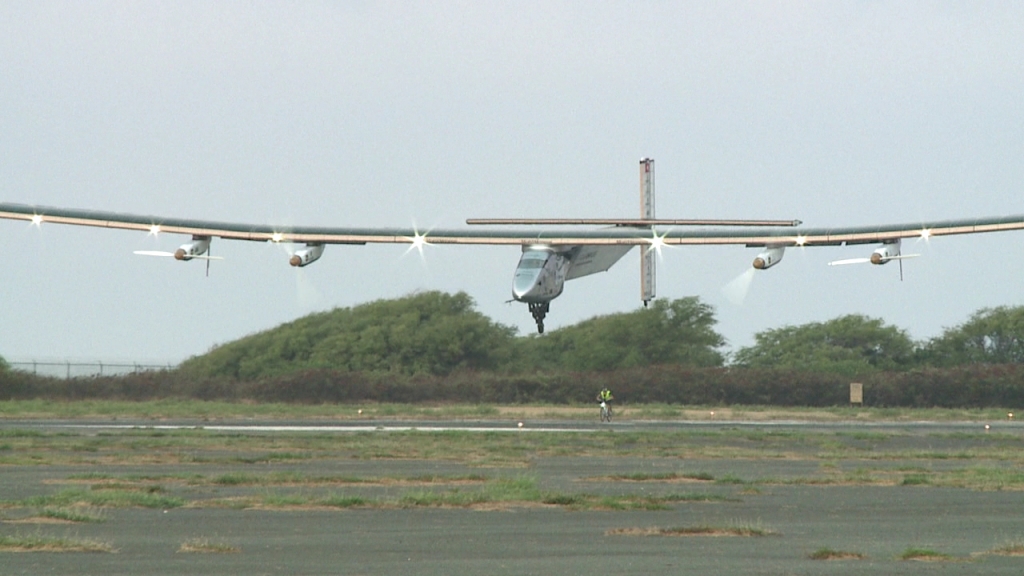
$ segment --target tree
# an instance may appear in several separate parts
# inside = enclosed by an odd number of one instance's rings
[[[996,308],[985,308],[974,313],[967,322],[957,327],[946,329],[942,335],[928,342],[921,350],[922,362],[936,366],[953,366],[967,364],[997,364],[1024,363],[1024,306],[1012,307],[1001,306]]]
[[[583,371],[600,371],[665,364],[676,364],[692,366],[721,366],[724,362],[724,355],[716,349],[725,345],[724,338],[713,329],[715,320],[713,308],[693,296],[675,300],[656,300],[650,307],[631,312],[598,317],[539,336],[535,335],[521,340],[522,356],[518,367]]]
[[[733,356],[733,363],[738,366],[762,368],[782,368],[853,375],[882,370],[894,370],[910,368],[913,360],[914,344],[904,330],[884,324],[882,320],[859,315],[848,315],[821,323],[813,323],[767,330],[755,335],[755,345],[741,349]]]
[[[6,360],[1,356],[0,357],[0,373],[7,371],[10,367]]]

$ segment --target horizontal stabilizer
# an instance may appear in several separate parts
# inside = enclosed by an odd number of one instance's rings
[[[667,226],[715,226],[792,227],[799,226],[802,222],[798,220],[748,220],[726,219],[595,219],[591,218],[559,219],[525,219],[503,218],[479,218],[466,220],[467,225],[590,225],[636,227]]]

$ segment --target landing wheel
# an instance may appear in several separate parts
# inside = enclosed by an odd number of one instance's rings
[[[548,301],[543,303],[530,303],[528,304],[530,312],[537,324],[538,332],[542,334],[544,331],[544,324],[543,322],[547,312],[549,311],[549,305]]]

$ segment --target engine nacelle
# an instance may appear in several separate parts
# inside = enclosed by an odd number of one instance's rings
[[[753,261],[753,268],[760,270],[765,270],[779,263],[783,258],[785,247],[781,246],[770,247],[758,254]]]
[[[319,259],[322,255],[324,251],[324,244],[307,244],[305,248],[297,251],[289,258],[289,264],[294,267],[304,267]]]
[[[869,259],[872,264],[879,265],[886,264],[891,260],[900,257],[900,242],[897,240],[896,242],[888,243],[877,249],[872,253]]]
[[[182,245],[175,251],[173,255],[176,260],[183,261],[187,261],[207,253],[210,247],[210,237],[206,236],[193,236],[193,241]]]

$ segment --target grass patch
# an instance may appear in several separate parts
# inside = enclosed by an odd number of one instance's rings
[[[479,474],[461,475],[420,475],[408,477],[368,477],[309,475],[293,472],[281,472],[261,475],[238,472],[224,474],[207,479],[201,477],[190,479],[190,485],[207,484],[233,486],[316,485],[345,485],[349,484],[368,485],[379,485],[462,484],[483,483],[487,481],[487,477]]]
[[[664,527],[651,527],[643,528],[637,527],[606,530],[605,535],[648,536],[699,536],[722,537],[759,537],[780,535],[778,532],[757,522],[752,524],[742,523],[723,526],[700,525],[694,526]]]
[[[587,496],[578,494],[549,494],[544,496],[541,500],[542,504],[571,507],[581,507],[587,503]]]
[[[237,456],[229,460],[236,462],[246,464],[256,464],[298,460],[308,460],[313,459],[316,455],[306,452],[307,453],[286,452],[274,452],[251,456]]]
[[[0,503],[7,506],[54,507],[91,506],[105,508],[130,508],[135,507],[161,509],[178,508],[186,503],[181,498],[144,492],[119,490],[106,490],[96,491],[76,489],[65,489],[54,494],[32,497],[18,501],[11,501]]]
[[[225,543],[212,541],[207,538],[192,538],[183,542],[177,551],[179,553],[239,553],[240,549]]]
[[[408,491],[399,497],[396,502],[399,507],[433,507],[437,506],[454,507],[465,507],[483,504],[537,503],[542,501],[543,496],[537,486],[536,478],[531,476],[519,476],[507,478],[498,478],[475,490],[464,490],[456,489],[438,492],[426,490]]]
[[[77,508],[53,507],[46,507],[39,511],[38,517],[76,523],[98,523],[105,522],[106,518],[100,514],[88,509]]]
[[[104,516],[93,510],[86,508],[46,507],[29,516],[4,520],[4,522],[14,524],[60,524],[83,523],[98,523],[107,521]]]
[[[645,473],[619,474],[604,476],[584,478],[580,480],[587,481],[604,481],[627,482],[684,482],[688,481],[705,482],[714,481],[714,477],[710,474],[705,472],[691,473],[667,472],[669,473]]]
[[[257,498],[192,502],[192,505],[200,507],[206,505],[238,507],[283,508],[321,507],[338,508],[407,508],[430,507],[469,507],[486,504],[498,504],[511,505],[541,502],[544,497],[537,487],[535,478],[527,476],[522,477],[498,478],[487,482],[478,488],[467,490],[456,488],[444,490],[414,489],[405,491],[396,496],[373,498],[332,494],[320,496],[297,493],[267,493]]]
[[[1024,490],[1024,471],[1011,468],[974,466],[953,470],[932,479],[934,485],[982,490]]]
[[[268,507],[294,507],[315,505],[316,501],[310,497],[299,494],[266,493],[262,497],[261,505]]]
[[[449,404],[445,405],[369,403],[350,405],[326,404],[315,405],[214,401],[186,399],[167,399],[147,401],[84,400],[69,402],[59,402],[43,399],[0,402],[0,416],[7,418],[38,418],[83,419],[111,417],[126,419],[154,420],[165,419],[214,420],[252,418],[274,420],[308,419],[325,420],[364,420],[378,418],[401,419],[475,419],[500,416],[499,409],[491,405]]]
[[[519,506],[558,506],[576,510],[668,510],[676,503],[731,502],[740,500],[723,495],[693,492],[674,493],[660,496],[636,495],[599,495],[583,493],[562,493],[541,491],[534,476],[514,476],[486,480],[479,485],[466,488],[440,485],[436,488],[432,487],[406,490],[398,494],[380,497],[370,497],[335,494],[322,495],[299,492],[267,492],[261,495],[222,499],[199,500],[188,503],[189,507],[209,507],[281,509],[308,508],[368,508],[379,509],[444,507],[451,508],[489,508],[502,509]]]
[[[367,506],[368,502],[365,498],[356,496],[330,495],[317,501],[320,505],[332,508],[344,508],[363,507]]]
[[[867,557],[860,553],[845,551],[830,549],[832,548],[823,547],[809,554],[808,557],[813,560],[859,560],[864,559]]]
[[[597,413],[592,404],[499,406],[483,404],[411,404],[365,403],[349,405],[328,404],[310,405],[301,404],[210,401],[187,399],[169,399],[146,401],[84,400],[57,402],[45,399],[0,401],[0,416],[9,419],[82,419],[111,417],[146,420],[170,419],[215,420],[253,418],[271,420],[371,420],[377,418],[400,419],[473,419],[499,417],[596,420]],[[814,408],[761,406],[756,405],[721,407],[653,403],[629,405],[630,420],[712,420],[771,421],[784,420],[896,422],[911,421],[970,421],[983,422],[1004,420],[1009,409],[1005,408],[963,409],[921,408],[830,407]]]
[[[949,450],[914,451],[898,448],[907,444],[897,441],[891,450],[876,448],[865,452],[859,440],[829,432],[803,432],[797,435],[763,434],[758,442],[751,442],[749,431],[728,429],[714,430],[617,431],[605,434],[582,434],[445,431],[432,432],[414,431],[323,432],[269,435],[195,429],[171,431],[128,429],[109,433],[102,444],[93,444],[85,451],[84,434],[15,437],[3,442],[12,448],[0,452],[0,465],[75,465],[79,466],[213,464],[240,465],[299,461],[397,459],[438,460],[482,467],[526,467],[537,458],[571,456],[632,457],[640,450],[651,457],[677,459],[761,459],[816,460],[833,463],[853,458],[866,461],[905,460],[925,461],[978,460],[1005,463],[1008,469],[1024,466],[1024,455],[1017,445],[983,437],[950,443]],[[730,475],[715,478],[706,473],[679,472],[618,474],[609,481],[662,482],[708,481],[724,484],[746,484],[743,479]],[[217,477],[221,485],[345,483],[343,478],[325,478],[256,476],[242,470]],[[1016,477],[1006,474],[1001,478],[961,478],[960,483],[982,482],[1024,488],[1024,472]],[[943,485],[938,473],[931,473],[931,485]],[[113,479],[108,475],[93,474],[95,480]],[[182,475],[183,481],[210,482]],[[898,484],[901,478],[889,478],[883,483]],[[913,435],[893,432],[892,437]]]
[[[914,474],[908,474],[904,475],[901,485],[905,486],[924,485],[930,484],[929,477],[925,474],[916,473]]]
[[[665,502],[740,502],[740,499],[718,494],[695,492],[689,492],[687,493],[674,493],[656,497],[657,500]]]
[[[899,560],[908,561],[942,562],[955,561],[955,557],[929,549],[917,548],[908,548],[897,557]]]
[[[111,553],[116,551],[110,544],[96,540],[69,538],[58,538],[36,534],[32,535],[20,535],[0,536],[0,551],[11,552],[104,552]]]
[[[34,438],[43,437],[44,435],[41,431],[25,429],[7,429],[3,430],[0,430],[0,438]],[[4,403],[0,402],[0,406]]]

